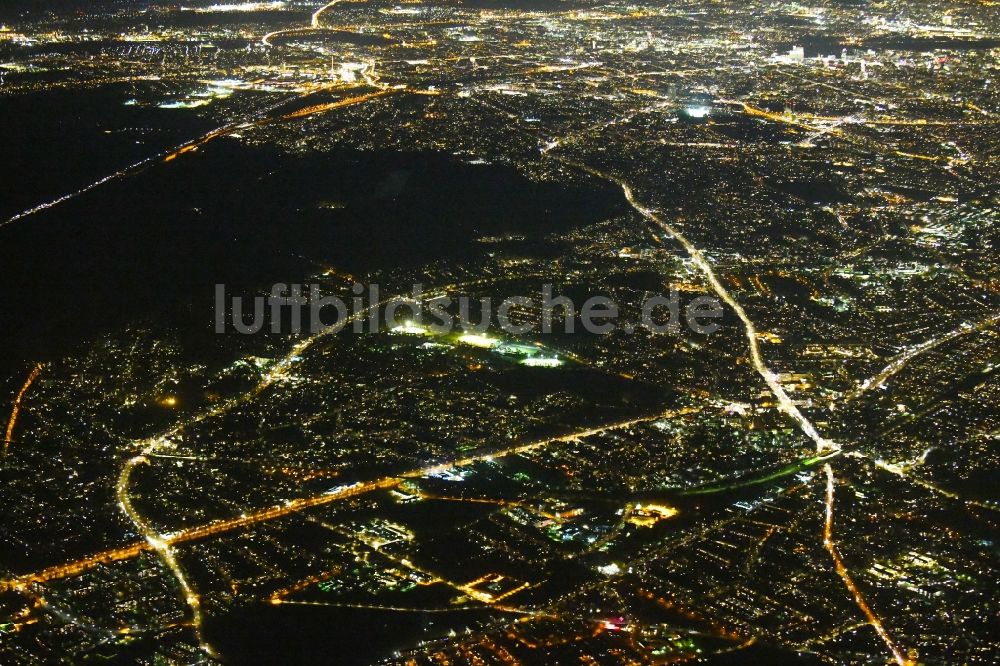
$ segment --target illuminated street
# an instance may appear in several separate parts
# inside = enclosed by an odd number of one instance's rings
[[[6,289],[0,380],[6,427],[0,473],[6,493],[0,541],[0,663],[507,665],[562,664],[996,664],[1000,658],[998,446],[1000,379],[1000,132],[1000,5],[978,2],[697,2],[275,0],[9,0],[0,7],[0,102],[4,109],[0,257]]]

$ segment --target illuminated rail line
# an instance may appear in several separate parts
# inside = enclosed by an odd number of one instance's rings
[[[71,562],[55,566],[0,582],[0,591],[22,590],[31,585],[72,577],[83,573],[99,565],[131,559],[145,552],[156,552],[162,555],[164,546],[170,547],[207,538],[264,523],[309,509],[397,486],[407,479],[418,478],[459,466],[520,454],[558,443],[565,443],[619,429],[626,428],[672,416],[675,411],[667,411],[581,430],[503,449],[469,456],[386,477],[339,488],[322,494],[289,501],[281,505],[266,508],[234,518],[215,521],[199,526],[155,536],[153,542],[148,539],[118,548],[108,550]],[[132,459],[132,467],[139,463],[138,457]]]
[[[193,150],[217,137],[227,135],[245,125],[247,123],[237,123],[213,130],[195,139],[186,142],[172,149],[152,155],[127,166],[75,191],[65,194],[53,200],[35,206],[15,215],[0,223],[0,228],[54,207],[92,191],[107,183],[127,177],[141,172],[146,168],[160,161],[171,161],[179,155]],[[259,115],[264,115],[294,100],[284,100],[261,111]]]
[[[288,605],[345,608],[393,612],[426,613],[443,613],[464,612],[480,610],[489,610],[512,613],[529,614],[531,612],[509,609],[501,610],[489,605],[473,606],[464,605],[452,607],[422,608],[392,606],[369,604],[341,602],[295,600],[277,599],[270,602],[275,605]]]
[[[346,98],[333,102],[311,106],[286,114],[280,118],[283,120],[293,120],[349,106],[360,104],[371,100],[398,92],[403,88],[387,88],[372,93]]]
[[[88,193],[110,182],[138,174],[154,164],[172,162],[181,156],[194,151],[218,138],[230,135],[246,127],[261,126],[280,121],[290,121],[365,102],[385,95],[404,90],[406,86],[396,87],[383,87],[375,80],[368,77],[366,82],[382,87],[378,92],[347,98],[326,104],[316,105],[273,118],[267,115],[281,107],[311,95],[317,90],[310,90],[293,98],[283,100],[260,111],[254,119],[230,124],[213,130],[199,137],[175,147],[140,160],[77,190],[61,196],[51,201],[37,205],[13,216],[0,223],[0,228],[54,207]]]
[[[854,582],[841,557],[832,538],[834,515],[834,485],[835,481],[832,467],[828,462],[824,467],[827,479],[826,488],[826,515],[823,532],[823,543],[833,560],[836,571],[853,597],[857,606],[889,650],[898,666],[913,666],[913,662],[907,658],[889,635],[882,622],[875,614]]]
[[[12,410],[5,433],[4,448],[4,456],[6,456],[11,443],[13,439],[14,432],[19,415],[23,398],[41,373],[44,365],[39,362],[33,369],[22,386],[15,398]]]
[[[940,495],[950,500],[963,503],[969,507],[984,509],[1000,513],[1000,505],[993,504],[964,496],[956,492],[930,482],[913,473],[913,469],[923,464],[931,449],[926,449],[922,455],[913,460],[900,463],[893,463],[879,459],[874,459],[864,453],[853,451],[848,455],[852,457],[863,459],[879,469],[895,475],[913,485]]]

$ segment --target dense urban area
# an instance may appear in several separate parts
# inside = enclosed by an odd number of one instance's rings
[[[564,0],[369,0],[12,2],[0,12],[0,81],[5,193],[0,203],[0,255],[6,304],[0,379],[4,519],[0,520],[0,663],[664,664],[668,663],[993,664],[999,662],[1000,286],[1000,4],[982,1],[826,0]],[[367,328],[290,328],[288,308],[269,310],[262,333],[216,332],[217,319],[244,319],[252,302],[295,283],[350,301],[362,284],[379,286],[346,323],[364,323],[392,296],[503,299],[526,296],[507,313],[527,331],[516,335],[483,318],[447,333],[420,312]],[[639,326],[644,302],[672,292],[681,306],[708,296],[723,309],[717,332]],[[615,302],[620,318],[608,333],[583,331],[581,304],[597,294]],[[543,331],[545,288],[564,298],[553,332]]]

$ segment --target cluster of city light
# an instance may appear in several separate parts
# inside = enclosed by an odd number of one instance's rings
[[[194,615],[195,627],[201,629],[200,601],[176,560],[174,545],[280,518],[291,513],[382,488],[394,488],[405,478],[453,470],[478,461],[526,451],[551,442],[567,441],[604,431],[598,428],[480,456],[474,456],[370,482],[339,486],[318,496],[287,501],[281,506],[245,513],[241,516],[167,534],[158,534],[149,528],[128,501],[128,474],[134,465],[147,464],[160,448],[167,448],[167,438],[156,440],[142,454],[128,461],[119,485],[120,505],[146,539],[142,542],[1,583],[0,589],[26,590],[28,585],[81,573],[94,566],[133,557],[143,552],[155,552],[173,572]],[[704,254],[654,210],[636,202],[631,186],[623,180],[588,168],[590,172],[619,184],[632,207],[681,244],[690,256],[691,264],[701,272],[716,293],[732,308],[742,323],[748,341],[751,362],[784,413],[791,417],[822,454],[837,453],[840,446],[821,435],[788,395],[777,374],[768,368],[758,345],[764,334],[756,330],[746,313],[722,285]],[[896,646],[877,616],[868,605],[843,562],[832,538],[834,510],[834,480],[832,466],[826,463],[827,485],[823,543],[833,559],[834,567],[867,620],[901,666],[911,663]],[[917,345],[907,347],[880,372],[845,395],[845,403],[874,388],[878,388],[916,357],[960,336],[1000,321],[999,313],[973,327],[967,324]],[[796,145],[807,148],[820,136],[839,133],[839,125],[860,122],[856,117],[831,118],[789,113],[779,114],[743,104],[744,111],[749,115],[815,132],[811,138]],[[299,118],[369,100],[388,92],[384,87],[380,92],[313,106],[281,116],[282,121]],[[285,2],[247,2],[218,4],[194,10],[201,12],[244,12],[283,9]],[[11,218],[9,222],[56,205],[145,164],[145,160],[79,191]],[[495,350],[501,341],[485,334],[468,334],[457,337],[460,344]],[[263,37],[268,46],[271,37],[321,28],[320,15],[341,0],[322,5],[313,15],[310,27],[279,31]],[[633,515],[637,520],[672,516],[672,508],[636,505]],[[164,157],[167,163],[231,129],[226,128],[184,145]],[[17,396],[7,431],[5,449],[9,446],[22,398],[40,370],[39,366]],[[474,588],[480,580],[464,584],[448,583],[482,603],[492,603],[499,599]],[[291,364],[286,358],[265,375],[261,388],[288,377]],[[565,363],[560,357],[524,356],[518,363],[533,367],[556,367]],[[421,336],[429,335],[429,328],[410,321],[390,329],[393,334]],[[908,477],[909,467],[876,460],[875,466],[902,477]],[[683,110],[690,118],[701,119],[711,115],[711,106],[691,106]],[[929,161],[940,161],[935,157],[895,150],[896,155]],[[959,496],[918,480],[913,481],[955,500]],[[597,569],[607,575],[617,575],[621,571],[616,563]],[[701,143],[669,144],[712,148],[734,144]],[[560,139],[544,143],[543,155],[561,146]],[[582,66],[540,67],[538,71],[568,71]],[[177,406],[177,399],[168,395],[159,404],[169,407]],[[915,124],[904,121],[873,121],[869,124]],[[455,498],[459,501],[502,503],[494,500]],[[311,343],[307,342],[295,346],[300,353]],[[221,408],[210,411],[208,415],[220,414]],[[401,559],[403,566],[413,566],[408,560]],[[460,40],[478,39],[465,34]],[[199,100],[180,104],[201,104]],[[619,423],[606,428],[623,427]]]
[[[359,482],[317,495],[289,501],[281,505],[246,513],[234,518],[220,520],[162,535],[152,535],[170,546],[196,541],[275,520],[285,516],[378,490],[394,488],[407,479],[420,478],[454,468],[524,453],[555,444],[570,442],[615,430],[628,428],[643,423],[694,413],[697,409],[688,407],[584,429],[558,436],[515,446],[497,451],[482,453],[366,482]],[[0,591],[25,589],[28,585],[56,580],[79,575],[99,565],[130,559],[143,552],[153,550],[152,544],[145,539],[129,546],[104,551],[85,558],[6,580],[0,581]],[[123,472],[118,481],[119,502],[124,512],[128,513],[130,504],[127,499],[128,476]],[[141,464],[156,452],[151,451],[132,458],[126,465],[129,474],[135,465]],[[144,521],[136,517],[135,522],[144,527]]]
[[[260,2],[226,3],[215,4],[204,7],[194,8],[183,7],[182,9],[188,11],[193,11],[199,13],[235,13],[244,12],[275,11],[284,9],[286,6],[286,2],[279,0],[278,1]]]
[[[524,365],[531,367],[538,367],[551,368],[558,367],[564,364],[564,361],[556,357],[551,357],[533,356],[524,359],[520,362]]]
[[[426,327],[409,320],[391,328],[390,332],[394,334],[399,334],[423,336],[428,335],[431,331]]]
[[[486,348],[492,348],[500,344],[500,339],[483,334],[470,333],[461,335],[458,339],[461,343],[475,347]]]

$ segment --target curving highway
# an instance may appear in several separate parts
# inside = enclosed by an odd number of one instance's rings
[[[911,360],[957,338],[980,331],[993,325],[1000,321],[1000,313],[996,313],[991,316],[974,324],[967,322],[948,332],[924,341],[910,347],[895,357],[877,374],[861,383],[858,387],[846,394],[840,404],[845,404],[856,399],[873,388],[880,387],[890,378],[906,367]]]
[[[683,247],[695,265],[700,270],[716,295],[734,311],[743,325],[752,363],[756,371],[763,379],[778,403],[779,409],[791,417],[798,425],[803,434],[815,444],[817,453],[821,455],[841,450],[839,444],[822,436],[808,418],[799,410],[777,379],[777,375],[766,366],[760,351],[757,330],[743,308],[722,285],[702,251],[695,246],[676,228],[667,222],[652,209],[638,202],[630,184],[618,177],[578,162],[557,157],[560,161],[607,181],[613,182],[621,187],[629,204],[644,217],[665,232]]]
[[[296,34],[318,29],[322,27],[320,21],[322,14],[343,0],[334,0],[321,7],[312,14],[310,26],[308,27],[284,29],[265,34],[261,40],[263,45],[269,47],[273,46],[270,40],[275,37],[281,36],[287,34]]]

